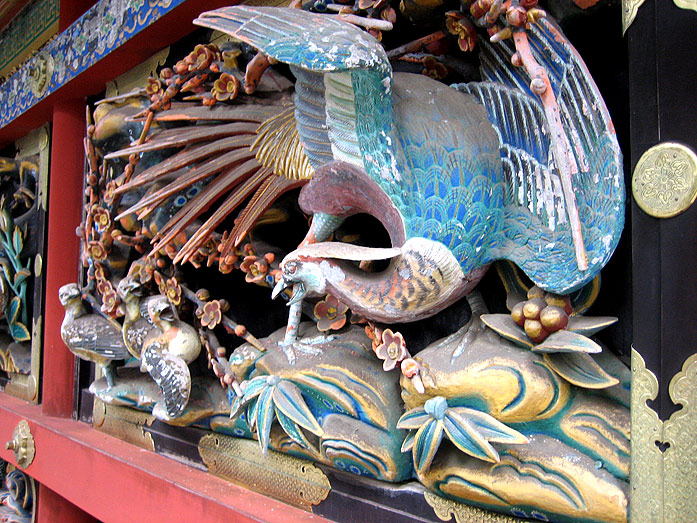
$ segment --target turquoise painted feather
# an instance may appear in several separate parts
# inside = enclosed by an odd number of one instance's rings
[[[617,245],[624,221],[624,191],[620,150],[604,102],[578,54],[553,24],[543,19],[527,33],[536,60],[547,70],[559,108],[564,131],[573,152],[573,183],[589,268],[579,269],[545,113],[539,98],[530,91],[526,70],[511,66],[512,44],[482,45],[481,57],[483,82],[449,87],[422,75],[393,74],[382,46],[364,31],[334,18],[293,9],[237,6],[204,13],[195,23],[225,32],[252,45],[277,60],[290,64],[297,78],[296,117],[298,131],[316,175],[301,192],[300,205],[314,216],[309,242],[284,259],[281,286],[300,283],[295,297],[331,292],[369,318],[381,321],[410,321],[434,314],[472,289],[493,260],[506,259],[516,263],[540,288],[566,294],[588,283],[606,263]],[[344,217],[366,211],[381,220],[391,236],[393,247],[379,252],[323,242]],[[382,258],[392,258],[389,269],[378,275],[362,274],[345,261]]]

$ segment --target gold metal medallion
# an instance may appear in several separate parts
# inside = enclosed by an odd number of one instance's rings
[[[31,64],[29,69],[30,87],[34,96],[38,99],[45,95],[50,84],[55,68],[55,62],[52,56],[46,52],[42,52],[37,55],[35,59]]]
[[[635,168],[632,180],[632,190],[635,201],[643,211],[652,216],[659,218],[667,218],[675,216],[687,210],[697,198],[697,154],[687,146],[672,142],[665,142],[649,148],[641,157]]]
[[[697,11],[697,0],[674,0],[675,4],[679,7],[683,9],[689,9]]]

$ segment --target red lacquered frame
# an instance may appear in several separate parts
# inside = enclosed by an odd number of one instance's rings
[[[27,420],[35,439],[36,457],[25,471],[40,483],[36,521],[40,523],[157,521],[168,522],[204,521],[265,522],[278,523],[327,520],[250,491],[152,452],[141,449],[94,430],[85,424],[71,419],[73,400],[74,358],[60,339],[60,326],[64,312],[57,298],[59,286],[77,279],[80,244],[74,230],[80,221],[84,153],[82,142],[85,131],[85,97],[101,91],[107,82],[145,60],[159,48],[165,47],[193,30],[192,20],[203,10],[212,9],[235,2],[220,0],[209,0],[204,6],[195,1],[186,2],[127,42],[84,73],[0,130],[0,146],[5,146],[48,121],[52,122],[51,166],[50,170],[47,250],[44,265],[46,269],[46,305],[40,405],[32,405],[0,392],[0,443],[11,440],[14,428],[21,419]],[[60,26],[62,30],[95,2],[62,0]],[[14,453],[0,445],[0,458],[15,464]]]

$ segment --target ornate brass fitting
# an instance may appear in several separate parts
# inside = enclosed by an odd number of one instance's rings
[[[35,446],[34,439],[31,433],[30,428],[26,420],[21,420],[14,430],[12,440],[6,442],[6,449],[13,450],[17,464],[20,468],[26,468],[32,463],[35,455]]]

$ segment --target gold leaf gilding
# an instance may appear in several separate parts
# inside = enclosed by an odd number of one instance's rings
[[[307,158],[297,130],[293,106],[275,116],[271,117],[260,125],[257,131],[257,138],[250,149],[256,152],[256,158],[264,166],[271,169],[277,174],[291,180],[308,180],[312,178],[314,171]]]
[[[148,426],[152,424],[155,419],[152,415],[130,408],[107,404],[95,397],[93,412],[93,427],[98,430],[148,450],[155,451],[154,441],[150,433],[144,431],[144,426]]]

